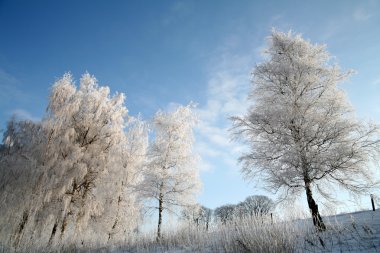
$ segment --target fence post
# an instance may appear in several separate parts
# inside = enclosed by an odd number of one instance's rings
[[[273,215],[274,214],[270,213],[271,219],[271,224],[273,224]]]
[[[374,197],[374,195],[372,194],[370,194],[372,207],[372,210],[375,211]]]

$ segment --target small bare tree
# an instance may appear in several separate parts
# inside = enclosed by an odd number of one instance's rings
[[[378,129],[376,125],[364,124],[354,118],[352,109],[346,98],[344,91],[337,87],[338,83],[344,80],[349,76],[351,72],[342,72],[337,65],[329,64],[330,56],[323,45],[314,45],[304,39],[299,35],[294,36],[291,32],[285,34],[274,30],[269,38],[269,44],[265,52],[268,56],[264,62],[256,66],[253,72],[252,91],[249,97],[255,103],[244,117],[232,117],[234,137],[245,139],[251,150],[239,159],[243,164],[242,172],[248,179],[257,178],[266,182],[268,188],[276,192],[280,190],[285,198],[305,192],[314,223],[317,228],[324,230],[325,226],[319,213],[318,207],[313,196],[313,192],[317,192],[328,199],[330,191],[339,186],[358,194],[363,193],[374,185],[372,181],[373,174],[368,165],[370,158],[379,153]]]

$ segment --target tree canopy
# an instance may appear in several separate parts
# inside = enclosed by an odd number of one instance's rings
[[[306,192],[308,202],[315,224],[323,228],[317,206],[312,195],[313,190],[324,197],[329,198],[329,193],[338,186],[359,194],[373,186],[373,173],[368,165],[369,160],[378,154],[379,149],[378,126],[364,123],[356,119],[351,106],[348,102],[345,94],[338,84],[347,79],[352,72],[342,72],[338,65],[331,62],[331,58],[324,45],[315,45],[305,40],[299,35],[279,32],[274,30],[268,40],[268,45],[265,52],[266,56],[265,61],[257,65],[253,70],[252,89],[249,98],[253,103],[244,117],[232,117],[234,138],[245,140],[251,150],[240,157],[243,166],[242,172],[246,178],[263,180],[266,184],[267,189],[282,193],[282,197],[297,196],[302,192]]]
[[[138,173],[145,161],[148,135],[143,122],[128,116],[123,94],[110,95],[109,87],[99,87],[96,78],[88,74],[82,76],[79,87],[76,86],[70,74],[65,74],[62,78],[56,81],[51,90],[46,116],[41,122],[21,121],[11,119],[4,135],[3,146],[0,153],[0,207],[2,214],[0,218],[0,238],[3,243],[10,245],[21,251],[26,251],[26,247],[39,248],[47,247],[54,248],[96,244],[101,245],[122,240],[136,229],[140,220],[140,202],[130,186],[142,180]]]
[[[195,196],[198,192],[200,188],[200,182],[196,165],[196,156],[193,151],[193,127],[196,122],[195,116],[192,110],[192,104],[185,106],[180,106],[171,112],[158,111],[155,115],[152,124],[155,136],[154,140],[150,143],[147,161],[143,174],[144,174],[143,181],[138,188],[141,197],[148,201],[148,207],[158,210],[158,221],[157,238],[161,237],[161,229],[163,210],[174,211],[176,207],[184,207],[195,204]],[[154,204],[151,207],[152,200]]]

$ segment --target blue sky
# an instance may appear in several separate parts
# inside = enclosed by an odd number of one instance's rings
[[[249,104],[246,99],[250,86],[250,70],[262,60],[262,51],[265,46],[265,40],[273,27],[283,31],[293,30],[315,43],[324,43],[343,69],[353,69],[358,72],[347,82],[341,85],[357,112],[358,117],[380,122],[380,1],[221,1],[63,1],[14,1],[0,0],[0,128],[4,129],[6,120],[14,113],[22,117],[37,120],[43,116],[47,103],[47,98],[51,84],[69,70],[77,80],[86,71],[96,76],[100,84],[110,86],[111,90],[125,93],[127,97],[126,104],[132,116],[141,113],[144,119],[148,119],[159,109],[169,108],[173,104],[186,104],[192,101],[198,103],[199,125],[196,131],[195,149],[201,155],[200,164],[203,191],[199,197],[200,203],[212,208],[227,203],[236,203],[253,194],[269,194],[242,179],[236,159],[242,149],[240,144],[230,142],[227,130],[230,126],[229,116],[243,114]]]

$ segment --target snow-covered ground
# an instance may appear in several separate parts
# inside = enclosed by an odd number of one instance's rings
[[[300,252],[376,252],[380,252],[380,210],[374,211],[363,211],[351,213],[335,215],[336,216],[323,217],[327,226],[327,231],[319,234],[313,233],[309,235],[305,236],[304,247],[300,247]]]
[[[230,223],[229,225],[215,225],[208,233],[204,229],[185,227],[178,228],[168,231],[163,231],[163,239],[158,243],[155,239],[155,233],[141,234],[122,245],[114,245],[102,248],[93,249],[73,249],[69,251],[61,250],[60,252],[131,253],[145,252],[162,253],[173,253],[200,252],[204,253],[235,252],[314,252],[380,252],[380,210],[374,211],[364,211],[323,217],[327,228],[325,232],[316,232],[310,219],[277,222],[273,224],[269,221],[257,220],[250,220]],[[45,251],[29,251],[32,252],[56,252],[52,249],[45,249]],[[0,247],[0,253],[9,252],[4,248]]]
[[[210,232],[200,231],[191,231],[185,232],[179,229],[166,234],[165,238],[160,244],[153,241],[140,242],[135,247],[121,247],[117,249],[110,250],[104,249],[100,252],[128,253],[133,252],[171,252],[175,253],[196,252],[212,253],[217,252],[334,252],[380,252],[380,210],[376,211],[363,211],[338,215],[323,217],[327,227],[327,231],[317,233],[313,227],[311,219],[306,219],[287,222],[282,222],[274,224],[262,222],[253,224],[248,222],[239,224],[235,223],[228,226],[220,226]]]

